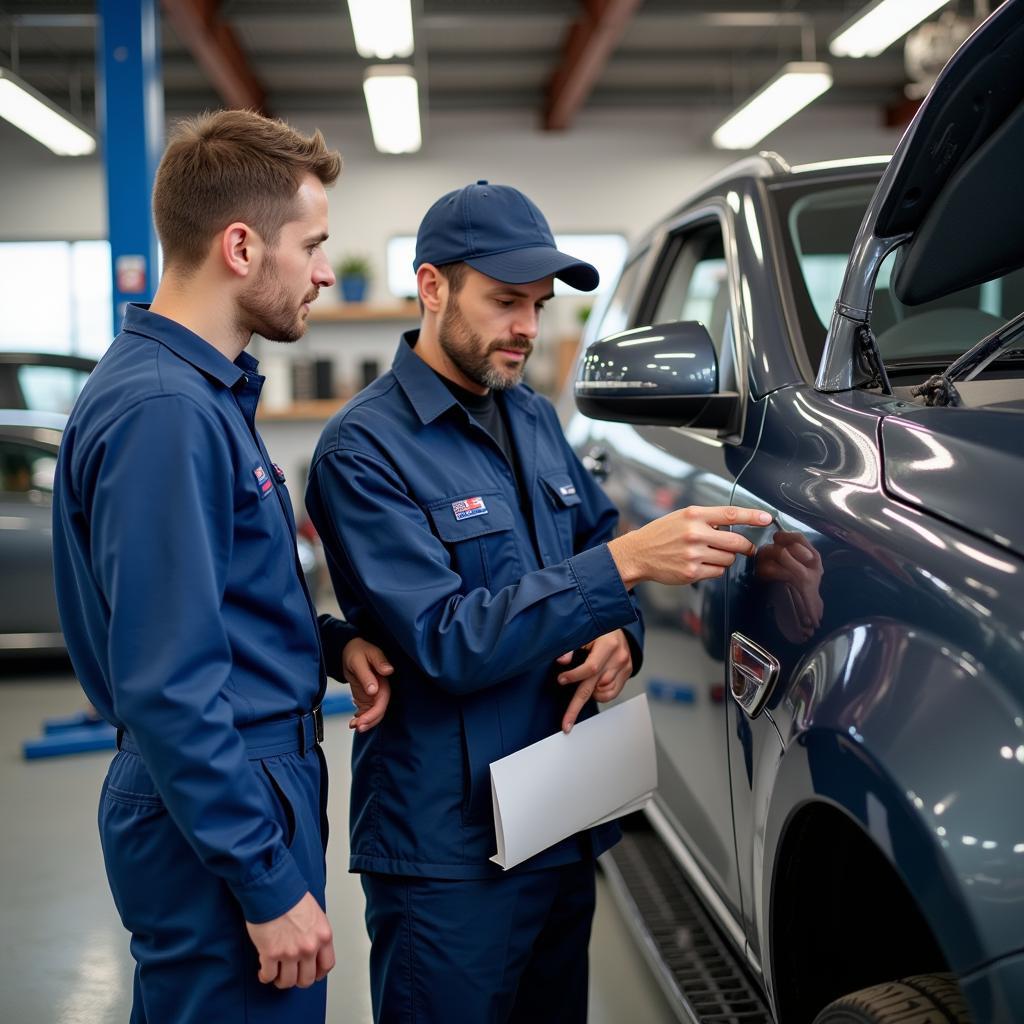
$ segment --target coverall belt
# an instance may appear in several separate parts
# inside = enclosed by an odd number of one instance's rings
[[[306,715],[281,720],[258,722],[237,726],[246,746],[247,755],[250,760],[259,760],[269,757],[298,752],[301,756],[321,743],[324,735],[323,714],[319,706]],[[139,755],[140,751],[129,733],[118,730],[118,749]]]

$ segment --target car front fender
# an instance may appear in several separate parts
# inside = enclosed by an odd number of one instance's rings
[[[1020,800],[1024,766],[1024,711],[1012,696],[1013,690],[967,653],[952,649],[942,638],[889,619],[869,619],[829,638],[797,667],[782,699],[771,710],[785,747],[772,779],[757,782],[772,789],[762,829],[764,854],[756,898],[762,950],[770,950],[769,918],[773,878],[786,831],[801,809],[815,802],[830,804],[854,821],[893,867],[915,901],[952,969],[962,974],[1024,945],[1024,801]]]

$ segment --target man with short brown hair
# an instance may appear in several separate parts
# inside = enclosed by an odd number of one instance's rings
[[[122,330],[89,379],[66,427],[54,494],[54,577],[67,647],[82,685],[101,715],[118,728],[119,743],[100,798],[100,832],[108,878],[137,963],[132,1021],[141,1024],[192,1024],[234,1021],[323,1022],[326,1002],[325,976],[334,963],[331,928],[325,915],[326,769],[320,748],[325,669],[353,686],[361,732],[378,723],[387,703],[389,666],[380,650],[357,638],[349,625],[316,613],[298,564],[294,520],[282,472],[271,461],[253,422],[263,380],[245,349],[253,334],[290,342],[304,334],[309,305],[334,278],[321,245],[327,236],[327,194],[341,167],[319,133],[305,138],[284,124],[245,111],[224,111],[187,122],[174,134],[157,174],[153,210],[165,257],[164,274],[151,307],[129,305]]]

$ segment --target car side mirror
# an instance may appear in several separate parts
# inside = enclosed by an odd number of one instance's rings
[[[692,321],[657,325],[625,331],[597,341],[590,345],[580,363],[575,384],[575,400],[580,411],[591,418],[639,424],[730,430],[736,423],[740,400],[738,392],[719,392],[717,355],[711,338],[704,324]]]

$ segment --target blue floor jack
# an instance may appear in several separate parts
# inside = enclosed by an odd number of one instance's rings
[[[42,737],[25,741],[22,749],[23,759],[30,760],[99,751],[115,750],[116,744],[116,730],[104,720],[91,711],[81,711],[71,715],[43,720]],[[321,706],[324,716],[350,714],[356,709],[348,691],[325,696]]]

